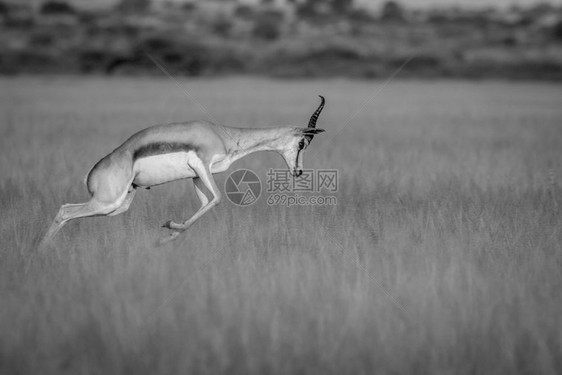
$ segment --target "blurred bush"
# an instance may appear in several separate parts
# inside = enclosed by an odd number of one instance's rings
[[[53,1],[47,1],[43,3],[40,7],[40,13],[44,15],[72,15],[76,14],[75,9],[69,4],[63,1],[51,0]]]
[[[279,7],[277,2],[263,1],[254,6],[233,1],[226,2],[210,1],[182,4],[163,2],[157,7],[148,0],[122,0],[114,10],[83,10],[61,0],[47,0],[36,10],[18,2],[0,1],[0,73],[162,74],[156,65],[155,60],[173,75],[208,76],[231,74],[256,74],[286,77],[323,77],[336,76],[373,78],[389,76],[409,58],[414,57],[403,69],[401,77],[442,77],[546,79],[562,79],[562,7],[541,6],[503,10],[464,10],[456,8],[445,8],[411,11],[396,1],[386,1],[377,13],[355,6],[353,0],[312,0],[287,2],[287,7]]]

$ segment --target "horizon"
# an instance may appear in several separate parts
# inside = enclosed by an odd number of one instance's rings
[[[537,5],[541,3],[546,3],[554,5],[562,5],[562,0],[498,0],[494,1],[488,0],[395,0],[400,4],[408,8],[418,8],[452,6],[457,6],[465,8],[474,8],[491,7],[504,8],[512,6],[530,6]],[[76,5],[89,7],[108,6],[115,4],[120,0],[66,0]],[[386,0],[353,0],[357,4],[373,8],[378,8],[382,6]],[[181,2],[186,0],[151,0],[156,3],[166,1]],[[252,3],[257,3],[262,0],[241,0],[241,2]],[[35,0],[28,0],[33,2]]]
[[[494,1],[488,0],[398,0],[397,2],[405,6],[410,7],[444,6],[445,5],[451,6],[474,7],[487,7],[491,6],[496,7],[508,7],[513,5],[524,6],[531,6],[543,3],[548,3],[556,5],[562,5],[562,0],[540,1],[542,0],[498,0]],[[387,0],[354,0],[358,3],[375,3],[380,6]]]

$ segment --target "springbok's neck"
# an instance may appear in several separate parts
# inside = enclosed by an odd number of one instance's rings
[[[234,161],[252,153],[260,151],[280,151],[280,138],[283,132],[284,128],[229,128],[227,129],[229,137],[225,140],[228,146],[228,151]]]

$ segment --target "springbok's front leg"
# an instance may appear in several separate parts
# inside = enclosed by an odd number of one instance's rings
[[[175,240],[180,234],[186,230],[196,221],[208,211],[220,202],[221,198],[221,194],[212,176],[209,166],[205,165],[202,163],[192,163],[194,164],[189,166],[199,175],[193,179],[196,191],[202,205],[198,211],[190,218],[182,223],[176,223],[172,221],[167,222],[162,226],[174,231],[168,236],[159,241],[159,244],[162,245],[168,242]],[[210,202],[203,191],[203,186],[209,190],[213,196]]]

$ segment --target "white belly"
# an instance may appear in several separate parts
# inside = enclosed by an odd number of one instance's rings
[[[133,169],[136,177],[133,181],[134,184],[140,186],[151,186],[161,184],[179,179],[192,178],[197,175],[189,165],[190,160],[197,157],[193,151],[187,152],[180,152],[157,155],[141,158],[135,161]]]

